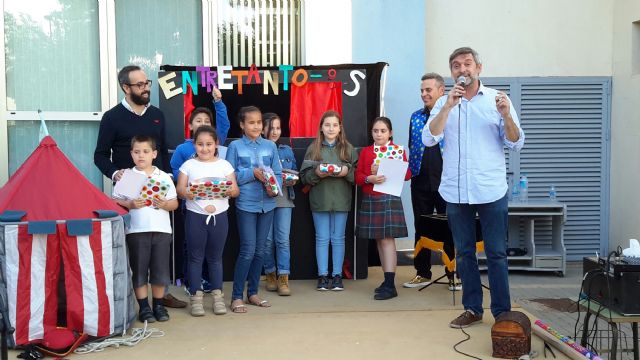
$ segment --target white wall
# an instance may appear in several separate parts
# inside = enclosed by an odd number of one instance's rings
[[[640,21],[640,2],[636,0],[616,0],[613,14],[613,58],[611,145],[611,174],[610,249],[614,249],[617,245],[628,247],[628,238],[640,239],[640,192],[638,184],[640,183],[640,112],[637,107],[640,99],[640,74],[633,74],[632,58],[634,62],[636,73],[640,65],[640,25],[635,25],[636,36],[632,36],[633,28],[633,22]],[[631,53],[635,49],[635,58]]]
[[[612,11],[614,1],[590,0],[456,0],[426,0],[427,6],[426,37],[426,69],[449,76],[448,57],[455,48],[469,46],[478,51],[484,64],[482,76],[610,76],[612,69]],[[626,1],[630,4],[635,1]]]
[[[306,0],[304,3],[304,51],[303,61],[304,65],[325,65],[347,63],[352,63],[352,30],[351,1],[341,0]]]
[[[479,52],[484,64],[483,75],[488,77],[535,76],[612,76],[610,198],[609,246],[611,250],[620,245],[628,248],[628,238],[640,238],[640,191],[638,185],[640,178],[640,112],[637,107],[640,93],[640,25],[635,25],[635,37],[633,22],[640,21],[640,2],[636,0],[603,1],[599,0],[480,0],[427,0],[426,68],[450,76],[447,60],[452,50],[461,46],[471,46]]]
[[[409,122],[411,114],[423,106],[420,96],[420,79],[424,72],[424,52],[425,32],[424,27],[425,19],[424,14],[425,4],[424,0],[403,0],[401,7],[398,2],[387,0],[352,0],[353,24],[353,62],[358,63],[386,62],[390,65],[387,69],[384,99],[385,115],[392,120],[394,143],[408,146]],[[397,249],[414,249],[414,223],[410,193],[410,183],[406,182],[401,195],[409,237],[396,239]]]

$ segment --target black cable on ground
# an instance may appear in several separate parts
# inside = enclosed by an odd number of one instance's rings
[[[454,351],[455,351],[460,354],[468,357],[471,358],[479,360],[483,360],[480,358],[475,356],[461,351],[457,349],[457,346],[471,339],[471,336],[467,333],[465,332],[463,328],[459,328],[462,332],[466,337],[466,338],[460,341],[453,346]]]

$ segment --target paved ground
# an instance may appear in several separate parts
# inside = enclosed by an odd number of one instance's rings
[[[565,336],[581,338],[583,322],[585,315],[584,311],[576,312],[575,301],[579,296],[583,274],[581,262],[568,262],[565,275],[561,277],[554,273],[519,271],[513,271],[509,273],[511,297],[513,301],[530,313],[544,321]],[[589,328],[591,333],[596,335],[590,338],[596,348],[605,350],[601,357],[608,358],[606,351],[610,348],[610,340],[611,334],[608,324],[601,320],[597,322],[597,329],[591,316]],[[619,353],[618,359],[633,359],[632,329],[628,324],[622,324],[618,349],[629,349]],[[400,252],[398,261],[400,265],[412,266],[411,252]],[[482,275],[483,283],[488,284],[486,272]]]
[[[576,300],[579,295],[582,279],[582,262],[567,263],[567,271],[564,277],[559,277],[552,273],[528,272],[510,272],[510,286],[512,300],[520,305],[529,312],[543,320],[562,334],[572,337],[575,335],[577,322],[577,337],[581,336],[585,312],[569,312],[575,309],[575,304],[565,299]],[[589,326],[596,335],[593,340],[596,348],[605,349],[610,348],[609,341],[610,333],[607,322],[598,321],[596,334],[594,325]],[[621,329],[624,336],[620,337],[619,348],[633,349],[631,327],[625,324]],[[626,351],[619,355],[618,359],[633,359],[632,352]],[[603,353],[603,358],[608,358],[608,354]],[[589,324],[593,324],[592,316]],[[486,280],[486,273],[482,276]],[[545,303],[552,306],[543,305]]]

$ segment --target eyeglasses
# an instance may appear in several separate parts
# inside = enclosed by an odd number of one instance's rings
[[[152,80],[148,80],[145,82],[139,82],[134,84],[128,83],[124,83],[127,85],[131,87],[136,87],[139,89],[145,88],[146,87],[150,87],[152,83]]]

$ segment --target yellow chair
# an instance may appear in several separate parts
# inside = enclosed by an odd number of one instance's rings
[[[424,236],[421,236],[419,240],[416,244],[414,251],[414,257],[418,255],[418,254],[422,249],[426,249],[440,253],[443,264],[449,272],[455,272],[455,254],[452,259],[444,250],[444,243],[439,241],[434,240]],[[484,252],[484,242],[481,240],[476,242],[476,253]]]
[[[443,284],[451,287],[451,278],[446,282],[439,282],[442,278],[450,276],[454,278],[456,266],[455,254],[451,254],[451,258],[444,249],[444,242],[440,241],[436,241],[430,238],[423,236],[421,236],[414,249],[414,258],[422,249],[427,249],[441,254],[441,259],[446,270],[444,275],[429,283],[420,288],[419,291],[421,291],[433,284]],[[483,252],[484,250],[484,241],[478,240],[476,243],[476,253]],[[452,300],[454,305],[456,304],[455,297],[455,292],[459,291],[453,283],[452,294]]]

